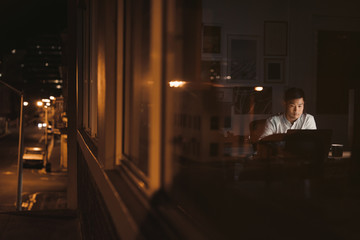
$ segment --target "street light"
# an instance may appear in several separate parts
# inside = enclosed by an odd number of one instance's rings
[[[48,136],[47,132],[48,128],[48,106],[46,106],[48,105],[44,106],[45,114],[45,124],[46,122],[45,129],[45,142],[44,140],[45,146],[45,167],[47,171],[48,169],[48,165],[49,167],[48,160]]]
[[[17,198],[16,207],[18,211],[21,211],[22,205],[22,181],[23,161],[23,144],[24,140],[23,131],[23,113],[24,99],[23,101],[24,96],[23,91],[20,91],[6,83],[0,80],[1,85],[2,84],[13,91],[20,96],[20,104],[19,129],[19,133],[18,154],[18,179]]]
[[[41,107],[42,105],[43,107],[43,102],[41,101],[37,101],[37,106]]]
[[[49,172],[51,167],[51,166],[48,160],[48,123],[48,107],[50,107],[51,103],[50,104],[50,99],[42,99],[41,101],[37,101],[37,106],[42,107],[44,108],[45,116],[45,137],[44,141],[45,147],[45,167],[47,172]]]

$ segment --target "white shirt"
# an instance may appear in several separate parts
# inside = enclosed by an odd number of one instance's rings
[[[268,118],[265,124],[265,127],[264,132],[261,136],[260,139],[265,137],[266,136],[274,134],[282,133],[286,133],[288,129],[317,129],[314,117],[312,115],[305,113],[303,113],[293,124],[287,120],[285,114],[275,115]]]

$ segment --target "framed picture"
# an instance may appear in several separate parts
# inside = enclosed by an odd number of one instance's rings
[[[203,29],[203,31],[202,52],[206,54],[220,54],[221,52],[221,28],[220,26],[216,26],[204,25],[202,31]]]
[[[280,58],[265,58],[264,61],[264,78],[265,76],[264,82],[267,83],[284,83],[285,73],[285,60]]]
[[[228,49],[227,78],[236,81],[238,80],[253,83],[258,79],[258,71],[259,63],[258,65],[259,57],[258,55],[259,51],[259,44],[258,37],[254,36],[238,35],[228,35]]]
[[[287,37],[288,31],[288,23],[286,22],[281,22],[265,21],[264,26],[264,55],[267,56],[286,56],[287,54],[287,43],[288,35]]]

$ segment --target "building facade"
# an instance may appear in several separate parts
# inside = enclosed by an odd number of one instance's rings
[[[352,190],[358,181],[349,183],[345,179],[356,179],[357,165],[350,161],[328,166],[332,169],[343,169],[336,176],[340,181],[333,185],[334,175],[326,174],[319,185],[304,170],[295,167],[302,164],[284,164],[284,160],[271,162],[253,161],[253,150],[249,140],[249,125],[252,120],[265,118],[282,110],[282,92],[289,87],[294,86],[303,88],[307,94],[306,109],[317,117],[318,128],[333,128],[333,141],[341,141],[350,152],[358,142],[355,128],[349,130],[348,123],[351,116],[357,123],[358,116],[338,108],[328,109],[323,101],[336,87],[323,83],[327,73],[324,68],[334,63],[321,60],[326,54],[320,50],[319,40],[329,43],[335,38],[339,40],[334,46],[345,46],[345,39],[352,44],[359,43],[358,35],[360,19],[357,1],[345,1],[339,9],[336,1],[304,1],[297,3],[290,1],[255,1],[175,0],[98,0],[69,1],[68,82],[67,103],[68,127],[69,207],[79,209],[85,239],[230,239],[239,238],[264,239],[269,238],[304,239],[308,236],[345,236],[341,228],[346,221],[358,221],[344,205],[358,200],[355,195],[343,191],[343,183]],[[348,82],[338,103],[347,105],[347,91],[354,88],[359,75],[354,71],[352,75],[344,75],[341,81]],[[328,187],[343,196],[327,205],[321,203],[330,199]],[[351,71],[356,67],[351,60],[345,68]],[[354,132],[354,140],[348,142],[348,131]],[[349,235],[359,235],[359,230],[349,229]],[[330,210],[341,206],[344,214]],[[309,188],[309,181],[315,184],[313,188]],[[346,59],[355,59],[352,53]]]

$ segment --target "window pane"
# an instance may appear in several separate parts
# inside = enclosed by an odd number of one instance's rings
[[[208,226],[207,230],[221,233],[219,239],[290,239],[295,231],[300,234],[298,239],[304,239],[313,232],[312,222],[308,221],[309,217],[325,224],[316,225],[318,235],[335,225],[340,229],[344,223],[336,224],[334,220],[341,216],[345,222],[350,219],[353,206],[347,208],[342,204],[359,200],[349,192],[358,189],[348,186],[351,163],[349,151],[341,161],[328,157],[331,138],[328,131],[320,131],[325,127],[334,129],[333,136],[346,135],[345,131],[341,133],[341,121],[332,120],[326,115],[326,126],[319,121],[317,135],[295,135],[275,134],[273,140],[265,139],[259,144],[259,138],[263,132],[266,119],[280,111],[285,111],[282,104],[284,91],[290,87],[306,88],[307,99],[316,99],[315,90],[310,91],[317,76],[299,70],[303,67],[313,68],[314,59],[309,59],[310,52],[329,48],[315,48],[314,29],[309,26],[306,37],[293,26],[291,30],[292,50],[298,50],[294,56],[287,55],[287,39],[276,40],[278,36],[288,36],[287,27],[274,31],[264,31],[270,13],[279,19],[275,24],[287,26],[287,22],[280,19],[294,20],[288,11],[298,12],[297,8],[288,1],[274,12],[269,8],[274,1],[263,1],[260,8],[251,1],[178,0],[168,5],[167,34],[165,68],[166,75],[165,124],[164,172],[166,191],[181,209],[192,218]],[[336,32],[324,40],[324,33],[319,34],[320,43],[336,37],[339,46],[358,36]],[[301,9],[298,16],[311,15],[313,11]],[[341,73],[348,67],[340,66],[329,71]],[[338,85],[334,84],[329,88],[317,89],[318,94]],[[302,28],[302,22],[295,22],[296,27]],[[331,55],[332,51],[323,51],[324,55]],[[270,10],[262,15],[260,9]],[[340,57],[334,55],[339,61],[348,55]],[[341,209],[341,215],[332,209]],[[326,222],[330,216],[334,223]],[[268,44],[264,44],[264,39],[270,39]],[[275,55],[266,55],[270,50]],[[283,122],[293,126],[288,120]],[[263,49],[272,45],[272,49]],[[265,37],[264,32],[271,35]],[[290,75],[294,79],[286,79]],[[322,68],[324,74],[327,68]],[[342,210],[350,212],[345,214]]]
[[[125,43],[126,49],[126,57],[125,76],[126,80],[125,85],[125,116],[124,133],[125,131],[124,152],[133,163],[135,163],[146,175],[148,172],[148,158],[149,136],[149,120],[150,104],[149,96],[151,89],[151,84],[149,78],[150,25],[150,0],[137,0],[135,1],[127,1],[126,32],[126,39]]]

